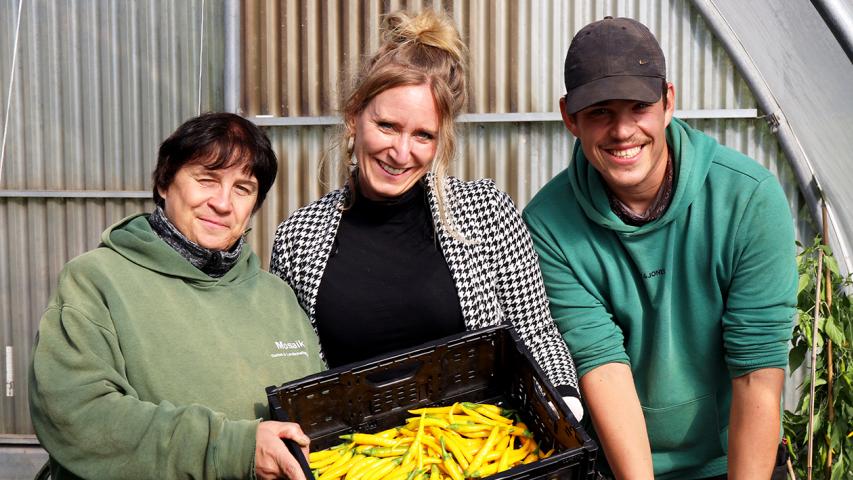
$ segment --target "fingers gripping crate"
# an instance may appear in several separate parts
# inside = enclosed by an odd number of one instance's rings
[[[554,448],[555,452],[550,458],[513,468],[489,478],[498,479],[556,478],[595,479],[594,467],[597,447],[573,416],[511,327],[499,326],[460,334],[376,359],[340,367],[279,386],[267,387],[271,419],[297,422],[311,439],[311,450],[321,450],[342,442],[340,435],[356,432],[371,433],[402,425],[410,415],[407,410],[423,407],[449,405],[455,402],[483,402],[497,404],[517,411],[544,450]]]

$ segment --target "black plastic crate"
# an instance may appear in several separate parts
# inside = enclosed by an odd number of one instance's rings
[[[595,478],[596,445],[579,424],[513,329],[507,326],[498,326],[456,335],[365,362],[339,367],[276,387],[266,387],[272,420],[297,422],[311,439],[312,450],[321,450],[342,442],[340,435],[355,432],[372,433],[402,425],[410,415],[407,410],[429,406],[443,406],[458,402],[492,403],[516,410],[533,433],[542,450],[556,450],[550,458],[512,468],[488,478],[493,479],[561,478],[578,480]]]

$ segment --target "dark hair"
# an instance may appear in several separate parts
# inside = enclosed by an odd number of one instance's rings
[[[265,133],[250,121],[238,115],[230,113],[206,113],[186,121],[160,145],[156,167],[152,175],[153,183],[153,198],[156,205],[163,207],[165,202],[157,190],[167,190],[179,169],[189,164],[200,164],[211,170],[228,168],[234,165],[242,165],[245,172],[254,176],[259,184],[257,199],[253,212],[260,208],[277,175],[277,158]]]

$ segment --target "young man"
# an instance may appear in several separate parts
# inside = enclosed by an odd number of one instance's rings
[[[675,87],[666,81],[664,56],[657,41],[645,26],[631,19],[609,17],[584,27],[573,39],[564,64],[567,95],[559,100],[564,123],[577,140],[571,164],[540,191],[524,211],[540,260],[553,316],[574,356],[591,420],[616,478],[715,478],[770,478],[775,464],[780,431],[780,403],[797,286],[793,224],[784,193],[773,175],[748,157],[725,147],[673,117]]]

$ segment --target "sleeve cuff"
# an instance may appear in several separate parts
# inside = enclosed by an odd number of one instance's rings
[[[226,421],[220,434],[216,441],[216,449],[215,447],[217,474],[222,478],[254,478],[254,470],[255,437],[259,420],[238,420],[234,421]]]
[[[556,386],[556,389],[559,394],[564,397],[568,396],[573,397],[580,398],[579,391],[574,387],[570,385],[566,384],[567,385],[560,385]]]
[[[564,402],[579,423],[582,420],[584,415],[584,409],[580,399],[580,395],[577,389],[569,385],[561,385],[556,387],[557,391],[561,395]]]

